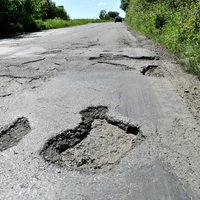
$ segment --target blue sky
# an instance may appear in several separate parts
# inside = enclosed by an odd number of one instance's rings
[[[65,9],[72,19],[77,18],[97,18],[99,17],[99,13],[101,10],[112,11],[118,11],[123,18],[125,16],[124,12],[120,9],[120,4],[121,0],[53,0],[55,1],[57,6],[62,5],[66,8]]]

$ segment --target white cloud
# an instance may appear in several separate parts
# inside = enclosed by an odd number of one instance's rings
[[[98,6],[105,6],[107,4],[104,2],[100,2],[99,1]]]

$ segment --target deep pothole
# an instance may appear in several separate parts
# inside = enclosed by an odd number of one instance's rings
[[[99,106],[97,107],[90,107],[80,112],[82,116],[82,122],[78,126],[73,129],[69,129],[54,137],[47,141],[41,153],[41,154],[45,160],[54,163],[67,167],[69,169],[77,170],[81,170],[89,172],[94,172],[98,171],[103,172],[112,169],[113,165],[117,164],[124,155],[129,151],[137,145],[141,143],[145,138],[141,131],[139,127],[122,121],[113,119],[107,115],[108,108],[103,106]]]
[[[149,65],[147,66],[142,67],[140,71],[142,75],[151,76],[160,77],[164,77],[164,75],[161,69],[162,68],[157,65]]]
[[[28,134],[31,129],[29,122],[27,118],[21,117],[23,118],[19,118],[11,124],[7,126],[0,129],[0,151],[3,151],[7,149],[17,145],[22,138],[27,134]]]

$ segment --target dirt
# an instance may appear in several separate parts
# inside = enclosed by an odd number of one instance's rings
[[[23,117],[21,118],[19,118],[11,124],[1,129],[0,130],[0,151],[3,151],[7,149],[17,145],[24,136],[29,133],[31,129],[28,119],[27,119]]]
[[[117,120],[107,116],[108,108],[103,106],[96,107],[90,107],[80,112],[82,116],[82,122],[78,126],[73,129],[67,130],[56,136],[48,141],[45,145],[41,153],[44,159],[47,161],[58,164],[62,166],[68,167],[68,169],[82,170],[88,172],[94,172],[98,171],[103,172],[112,169],[113,165],[119,162],[122,157],[130,150],[134,147],[142,142],[145,138],[142,133],[139,127],[134,125]]]

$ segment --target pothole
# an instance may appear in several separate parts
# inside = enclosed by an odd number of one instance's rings
[[[164,77],[164,75],[161,69],[158,65],[147,65],[149,66],[142,67],[140,72],[144,75],[151,76],[160,77]]]
[[[27,119],[23,117],[21,118],[19,118],[11,124],[1,129],[0,130],[0,151],[3,151],[11,147],[16,146],[23,137],[27,134],[28,134],[31,129],[28,119]]]
[[[104,53],[102,54],[101,54],[97,57],[90,57],[89,60],[96,60],[100,61],[109,60],[126,60],[130,59],[137,60],[159,60],[159,58],[155,56],[134,56],[136,57],[132,56],[124,55],[121,54],[115,55],[111,53]]]
[[[130,150],[142,142],[145,138],[141,131],[139,127],[122,121],[113,119],[107,115],[108,108],[103,106],[99,106],[97,107],[90,107],[80,112],[82,116],[82,121],[77,127],[65,131],[49,140],[44,146],[43,151],[42,149],[41,154],[45,160],[54,163],[67,167],[69,169],[81,170],[89,172],[94,172],[98,171],[103,172],[112,169],[113,165],[119,162],[122,157]]]

